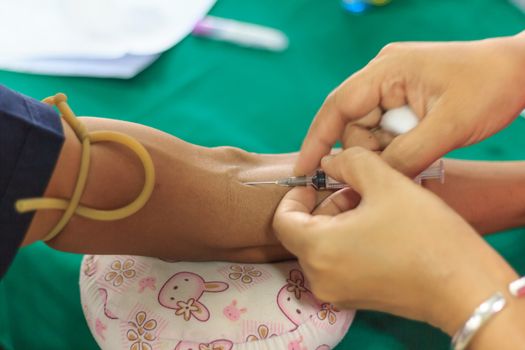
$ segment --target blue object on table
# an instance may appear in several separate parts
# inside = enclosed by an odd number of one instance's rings
[[[347,11],[353,13],[361,13],[365,11],[368,7],[369,6],[367,2],[363,0],[342,0],[342,7]]]

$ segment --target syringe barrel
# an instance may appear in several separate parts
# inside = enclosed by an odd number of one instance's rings
[[[441,183],[444,183],[445,179],[444,163],[442,159],[440,159],[434,163],[414,179],[417,183],[421,183],[423,179],[424,180],[427,179],[431,179],[440,180]]]
[[[332,178],[327,176],[326,185],[325,189],[330,190],[338,190],[344,188],[349,187],[348,185],[340,182]]]
[[[311,183],[313,187],[317,190],[338,190],[344,188],[349,187],[347,184],[339,182],[336,180],[326,175],[324,171],[319,168],[312,177]],[[435,179],[440,180],[441,183],[444,183],[444,167],[443,160],[438,160],[414,179],[417,183],[421,183],[422,180],[427,179]]]
[[[278,180],[277,184],[278,184],[282,186],[293,187],[302,186],[306,186],[310,184],[310,180],[311,178],[307,176],[296,176],[294,177],[290,177]]]

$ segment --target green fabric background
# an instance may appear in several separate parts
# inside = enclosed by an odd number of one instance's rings
[[[522,30],[525,24],[525,16],[504,0],[395,0],[387,7],[374,9],[359,17],[342,12],[338,0],[219,0],[212,14],[273,26],[283,30],[290,36],[291,46],[285,53],[262,52],[190,37],[162,56],[154,65],[132,80],[49,77],[0,72],[0,83],[40,99],[61,90],[69,95],[71,105],[79,115],[105,116],[137,122],[158,128],[191,142],[207,146],[232,145],[256,152],[285,152],[297,150],[313,116],[327,94],[346,77],[364,65],[387,43],[393,41],[436,40],[466,40],[513,34]],[[79,301],[78,278],[80,256],[53,251],[40,243],[21,250],[13,266],[0,286],[0,349],[97,349],[84,321]],[[374,312],[359,312],[355,322],[339,349],[446,349],[449,340],[447,336],[429,326]],[[455,157],[471,159],[495,159],[506,160],[523,158],[525,121],[520,117],[504,132],[478,145],[454,152]],[[524,229],[490,236],[489,240],[512,264],[520,273],[525,274],[525,240]]]

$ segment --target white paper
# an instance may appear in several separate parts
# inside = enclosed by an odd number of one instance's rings
[[[132,71],[151,63],[159,54],[173,46],[190,33],[198,21],[204,17],[217,0],[0,0],[0,68],[50,74],[68,74],[102,76],[111,76],[111,70],[116,68],[115,76],[133,76],[126,69]]]
[[[525,0],[512,0],[510,1],[514,4],[520,9],[524,12],[525,12]]]
[[[158,54],[141,56],[133,55],[129,55],[116,59],[97,59],[95,58],[81,59],[45,58],[35,59],[0,60],[0,66],[4,69],[28,73],[33,73],[50,75],[71,76],[85,76],[103,78],[113,78],[128,79],[133,77],[143,70],[156,60],[159,56]]]

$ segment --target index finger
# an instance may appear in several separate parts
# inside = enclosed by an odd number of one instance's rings
[[[378,88],[374,88],[375,82],[371,78],[367,80],[368,75],[366,69],[356,73],[349,78],[333,92],[328,96],[315,117],[303,142],[295,167],[294,172],[298,175],[308,174],[314,171],[318,166],[321,158],[329,153],[334,144],[340,139],[346,124],[351,121],[357,119],[366,115],[379,105],[380,101],[380,93]]]

